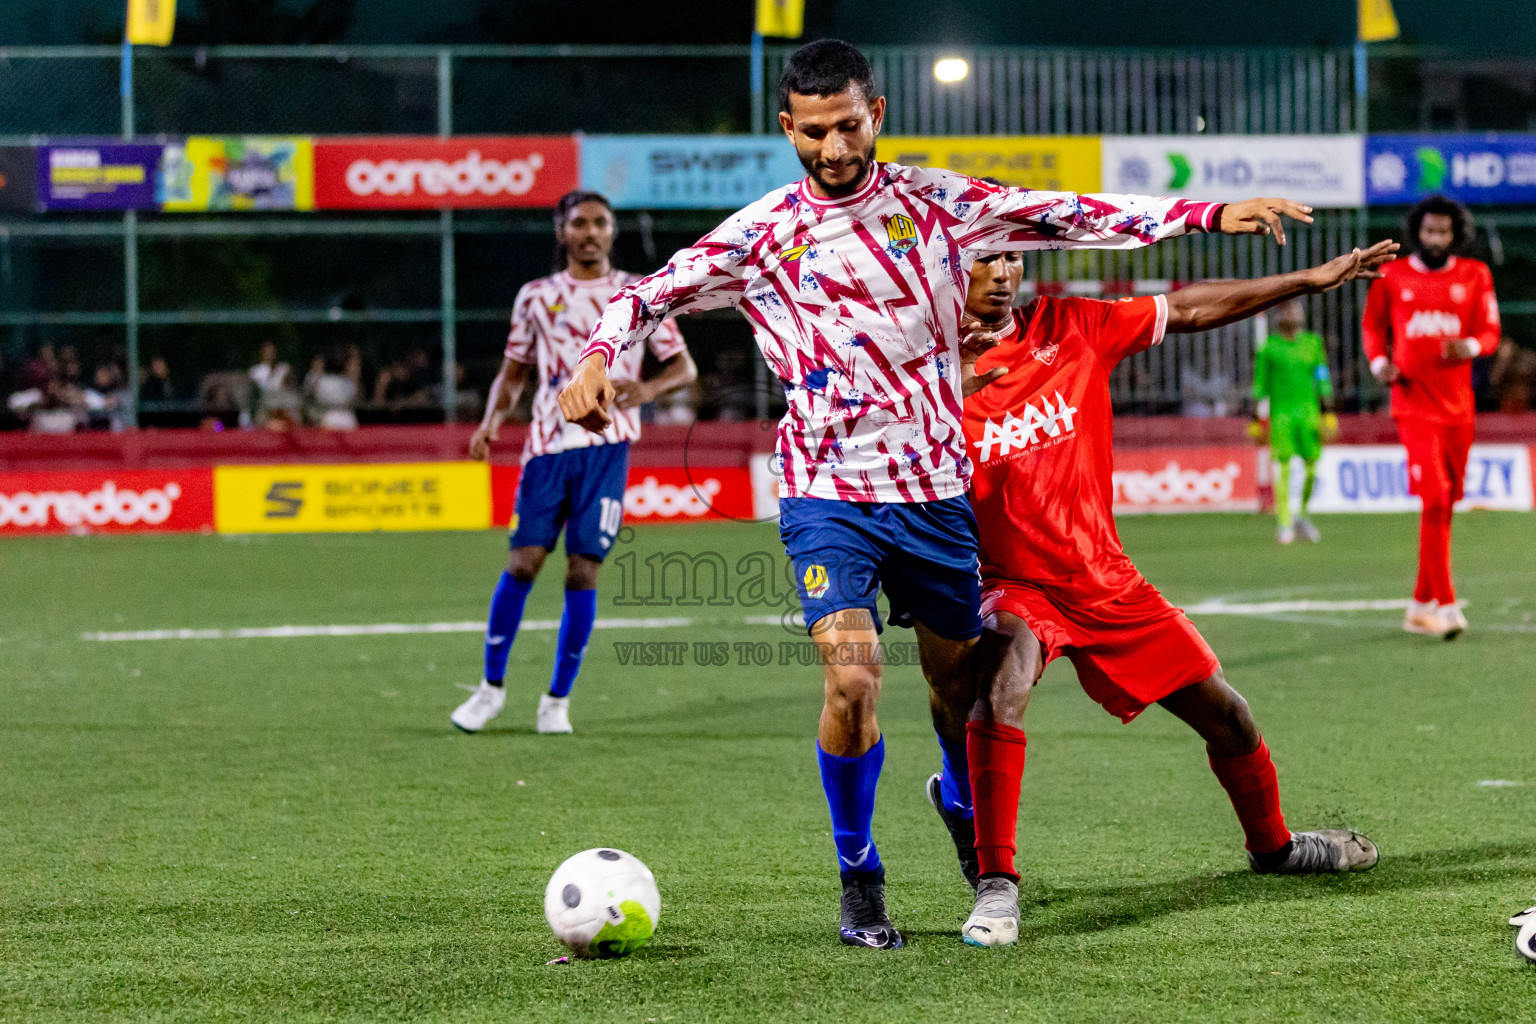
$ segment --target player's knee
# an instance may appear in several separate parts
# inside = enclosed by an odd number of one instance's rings
[[[591,590],[596,588],[598,572],[601,563],[583,556],[572,555],[568,560],[565,582],[565,590]]]
[[[837,665],[826,668],[825,698],[828,709],[840,718],[859,719],[872,716],[878,699],[881,684],[880,673],[875,665]]]
[[[539,548],[517,548],[512,551],[506,571],[521,583],[533,583],[543,566],[547,552]]]

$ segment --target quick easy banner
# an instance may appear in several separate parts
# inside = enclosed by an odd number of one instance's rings
[[[320,138],[315,143],[315,205],[321,209],[410,209],[550,207],[565,193],[578,186],[578,150],[574,136],[479,137],[469,136],[444,139],[429,137]]]
[[[482,462],[443,462],[437,463],[260,466],[220,466],[214,470],[216,523],[220,533],[415,531],[419,530],[484,529],[491,524],[490,468]]]
[[[1440,193],[1470,204],[1519,203],[1536,202],[1536,134],[1434,135],[1370,135],[1366,141],[1367,197],[1371,204],[1410,204],[1425,196]]]
[[[1169,195],[1204,201],[1233,202],[1259,196],[1280,196],[1318,207],[1350,208],[1364,205],[1363,138],[1357,135],[1292,135],[1286,136],[1202,135],[1198,136],[1104,136],[1102,140],[1102,190],[1106,192]]]
[[[880,160],[911,165],[945,168],[974,177],[993,177],[1007,185],[1038,190],[1088,192],[1101,191],[1101,148],[1098,136],[881,136],[877,141],[877,155]]]
[[[160,182],[161,207],[168,212],[287,210],[309,210],[314,208],[314,153],[312,139],[300,137],[192,137],[187,138],[184,144],[165,147]]]
[[[77,143],[51,145],[37,149],[36,172],[36,194],[41,206],[50,211],[119,210],[154,209],[157,205],[157,179],[165,147],[158,144],[114,143],[84,141]]]
[[[804,171],[791,144],[779,133],[765,136],[699,136],[677,135],[622,136],[585,136],[580,139],[581,188],[604,194],[617,209],[735,209],[750,203],[770,191],[803,178]]]
[[[1418,512],[1421,502],[1409,492],[1405,449],[1396,445],[1338,445],[1325,447],[1318,463],[1317,481],[1310,509],[1320,512]],[[1459,511],[1473,508],[1527,511],[1533,508],[1530,448],[1517,444],[1473,444],[1464,481],[1465,497],[1455,506]],[[1299,488],[1299,474],[1293,474],[1293,489]]]

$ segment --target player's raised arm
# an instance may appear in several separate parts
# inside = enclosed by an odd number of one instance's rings
[[[614,357],[630,345],[644,342],[667,318],[675,314],[734,306],[746,290],[742,264],[761,234],[752,230],[748,208],[730,219],[693,246],[678,252],[658,271],[621,289],[610,301],[583,352],[570,382],[559,396],[560,409],[566,420],[600,433],[612,421],[608,411],[616,393],[606,374]]]
[[[1284,245],[1282,215],[1310,224],[1311,208],[1288,200],[1264,198],[1229,204],[1147,196],[1035,191],[998,186],[972,180],[966,186],[939,189],[947,206],[968,225],[957,237],[964,248],[1010,250],[1074,247],[1134,248],[1195,231],[1234,234],[1273,234]]]
[[[1168,294],[1166,298],[1168,314],[1166,331],[1188,333],[1212,329],[1239,321],[1296,296],[1324,292],[1356,279],[1374,279],[1380,276],[1380,266],[1396,258],[1399,244],[1387,239],[1364,250],[1358,249],[1316,267],[1250,280],[1227,280],[1198,282]]]

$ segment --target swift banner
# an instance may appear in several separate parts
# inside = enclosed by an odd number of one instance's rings
[[[1410,204],[1427,195],[1440,193],[1470,204],[1525,203],[1536,201],[1536,134],[1489,135],[1371,135],[1366,141],[1367,197],[1372,204]]]
[[[1409,494],[1405,450],[1398,445],[1337,445],[1324,448],[1318,464],[1317,482],[1310,508],[1319,512],[1408,512],[1420,509],[1419,499]],[[1531,461],[1528,446],[1516,444],[1473,444],[1464,481],[1465,498],[1455,506],[1460,510],[1472,508],[1527,511],[1533,508]],[[1293,488],[1299,500],[1299,474],[1293,474]]]
[[[394,137],[318,139],[315,144],[315,201],[319,209],[410,209],[552,207],[560,196],[578,186],[578,152],[575,138],[567,136],[529,136],[525,137]]]
[[[1089,192],[1101,191],[1101,140],[1095,136],[884,136],[877,140],[877,158],[902,164],[945,168],[974,177],[994,177],[1008,185],[1038,190]]]
[[[1357,135],[1304,135],[1282,136],[1217,135],[1213,136],[1105,136],[1102,140],[1102,189],[1107,192],[1179,196],[1202,201],[1233,202],[1261,195],[1281,196],[1318,207],[1350,208],[1364,205],[1363,138]]]
[[[733,209],[746,205],[774,189],[799,180],[805,173],[792,146],[780,133],[768,136],[698,136],[676,135],[625,136],[585,136],[580,139],[581,188],[604,194],[619,209]]]
[[[220,533],[413,531],[419,530],[484,529],[490,525],[490,472],[486,464],[478,462],[445,462],[441,463],[256,466],[220,466],[214,470],[216,524]]]
[[[157,181],[164,147],[157,144],[99,143],[87,142],[42,147],[37,151],[36,174],[37,197],[43,207],[50,211],[116,210],[153,209],[157,206]]]
[[[168,212],[286,210],[309,210],[314,208],[314,154],[311,139],[295,137],[192,137],[187,138],[183,145],[165,146],[160,195],[162,208]]]

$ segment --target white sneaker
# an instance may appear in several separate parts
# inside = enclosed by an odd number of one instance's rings
[[[1442,636],[1444,632],[1438,612],[1438,605],[1435,601],[1423,602],[1410,600],[1405,613],[1403,629],[1407,632],[1423,635]]]
[[[1295,529],[1290,525],[1279,527],[1277,538],[1279,544],[1284,545],[1290,545],[1295,541],[1296,535]]]
[[[555,697],[545,692],[541,697],[536,718],[536,733],[546,734],[572,733],[573,730],[568,717],[569,697]]]
[[[1296,529],[1303,538],[1309,542],[1316,543],[1320,541],[1320,532],[1309,518],[1303,517],[1297,520],[1296,525]]]
[[[1436,611],[1436,615],[1441,628],[1440,635],[1447,641],[1454,640],[1467,630],[1468,623],[1458,604],[1454,603],[1439,606]]]
[[[1020,918],[1017,883],[1005,877],[989,876],[979,880],[973,912],[962,927],[961,936],[967,945],[990,947],[1013,945],[1017,942]]]
[[[455,710],[451,717],[452,723],[461,730],[472,733],[480,731],[501,712],[505,702],[505,687],[496,687],[483,680],[479,686],[466,701]]]

